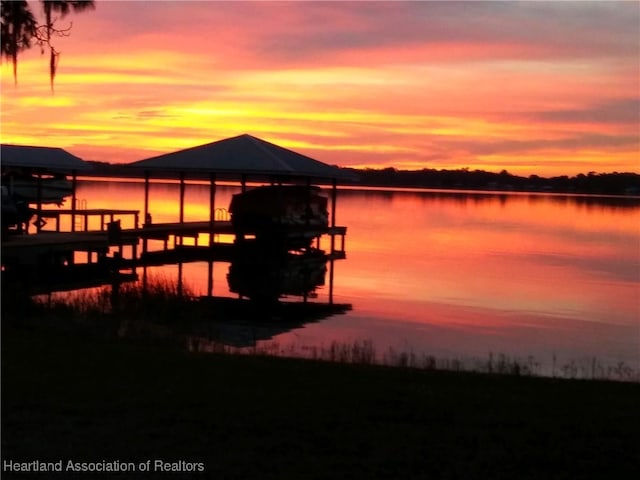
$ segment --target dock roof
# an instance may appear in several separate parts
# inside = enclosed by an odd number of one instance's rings
[[[178,172],[215,173],[230,177],[239,177],[243,175],[254,176],[309,177],[327,179],[340,179],[351,178],[351,175],[338,168],[248,134],[238,136],[134,162],[128,165],[149,170],[157,170]]]
[[[4,167],[27,168],[40,169],[52,172],[65,172],[82,171],[90,169],[91,165],[80,158],[60,148],[4,144],[0,144],[0,164]]]

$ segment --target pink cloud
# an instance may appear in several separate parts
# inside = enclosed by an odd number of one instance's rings
[[[14,88],[9,70],[3,68],[2,111],[3,141],[29,140],[65,147],[73,144],[96,160],[131,161],[155,153],[246,132],[284,142],[330,163],[429,166],[439,165],[484,166],[498,170],[520,162],[543,159],[541,170],[563,173],[562,168],[579,168],[567,159],[586,156],[607,170],[610,161],[629,165],[639,122],[632,109],[637,108],[640,48],[638,41],[640,14],[632,2],[98,2],[96,11],[68,17],[74,23],[70,37],[55,40],[61,55],[55,98],[48,92],[47,59],[32,51],[21,59],[19,88]]]

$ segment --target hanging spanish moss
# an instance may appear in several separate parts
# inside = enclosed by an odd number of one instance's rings
[[[50,47],[50,81],[52,93],[54,90],[54,81],[60,54],[60,52],[58,52],[52,47]]]
[[[56,28],[57,16],[61,19],[71,12],[78,13],[95,8],[95,2],[91,0],[75,0],[71,1],[51,0],[41,0],[45,22],[39,25],[27,1],[17,1],[1,0],[0,4],[1,18],[1,57],[11,59],[13,66],[14,81],[17,86],[17,69],[19,53],[32,47],[34,43],[39,44],[42,54],[49,50],[49,67],[51,88],[53,93],[54,81],[58,66],[60,53],[52,44],[52,38],[69,36],[72,26],[71,22],[67,28]]]

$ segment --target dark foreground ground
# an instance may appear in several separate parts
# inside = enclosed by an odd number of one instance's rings
[[[540,379],[345,365],[264,357],[190,355],[164,347],[83,339],[4,328],[2,338],[2,461],[30,461],[131,462],[153,461],[202,463],[205,473],[156,473],[152,478],[281,479],[459,478],[463,479],[640,478],[640,385],[610,382]],[[2,478],[145,478],[143,473],[50,473],[31,476],[20,472],[9,475],[5,467]]]

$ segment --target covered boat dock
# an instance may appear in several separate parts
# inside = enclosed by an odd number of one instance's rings
[[[0,147],[0,163],[2,171],[2,185],[10,196],[14,194],[12,175],[16,172],[30,176],[33,180],[35,193],[34,198],[25,199],[36,205],[36,228],[39,233],[43,226],[43,205],[45,201],[44,191],[46,187],[43,175],[71,175],[71,207],[68,212],[72,217],[72,232],[75,226],[75,218],[77,206],[76,191],[78,174],[90,170],[91,165],[78,157],[60,148],[3,144]]]
[[[242,239],[228,217],[218,215],[222,208],[216,208],[216,188],[219,181],[239,182],[241,193],[256,185],[288,186],[293,185],[310,189],[317,184],[331,186],[329,222],[322,228],[299,225],[289,228],[288,234],[311,236],[316,243],[298,253],[309,253],[309,259],[319,252],[320,236],[329,236],[331,247],[324,257],[329,264],[329,300],[333,303],[333,261],[345,258],[344,240],[347,228],[336,224],[337,183],[350,176],[339,169],[253,136],[245,134],[235,137],[131,163],[126,167],[144,177],[144,207],[141,224],[139,210],[78,209],[76,196],[77,174],[91,168],[88,163],[60,149],[2,145],[2,167],[27,168],[36,175],[48,172],[59,172],[72,175],[72,190],[71,207],[64,209],[43,209],[41,203],[37,204],[36,235],[12,235],[2,240],[2,267],[20,265],[35,252],[73,264],[73,252],[86,252],[89,265],[93,263],[92,254],[96,255],[100,264],[115,247],[115,253],[105,263],[117,277],[123,269],[131,269],[133,277],[137,268],[142,266],[146,277],[146,266],[169,264],[177,264],[181,272],[182,262],[207,261],[212,269],[214,261],[229,261],[247,255],[247,245],[237,248]],[[153,223],[149,209],[149,186],[152,179],[179,179],[179,217],[175,223]],[[210,187],[208,219],[186,222],[184,212],[185,191],[189,180],[208,180]],[[133,219],[133,228],[121,228],[117,217],[128,216]],[[99,230],[89,230],[89,216],[99,216],[100,222]],[[71,216],[70,231],[61,231],[60,217]],[[235,236],[233,244],[218,242],[214,239],[220,234]],[[148,247],[149,240],[162,240],[163,248],[152,252]],[[54,219],[56,232],[43,229],[46,219]],[[183,238],[193,238],[195,245],[183,245]],[[208,242],[197,244],[201,234],[209,237]],[[122,253],[125,246],[130,247],[131,256],[127,257]],[[270,257],[273,251],[258,250]],[[304,256],[298,255],[293,259],[298,263]],[[212,273],[208,292],[212,291]],[[342,242],[336,242],[337,235]]]
[[[351,175],[331,166],[296,152],[247,134],[238,136],[130,163],[130,167],[144,172],[145,184],[144,214],[145,222],[149,217],[149,182],[153,173],[162,173],[163,178],[169,177],[180,180],[180,196],[179,201],[180,223],[184,222],[184,206],[185,182],[186,178],[208,179],[210,183],[210,223],[215,223],[215,210],[216,184],[217,180],[240,181],[242,192],[246,190],[247,182],[269,182],[273,184],[290,184],[303,183],[310,186],[314,183],[328,182],[332,185],[331,226],[335,227],[337,182],[342,179],[352,179]]]

